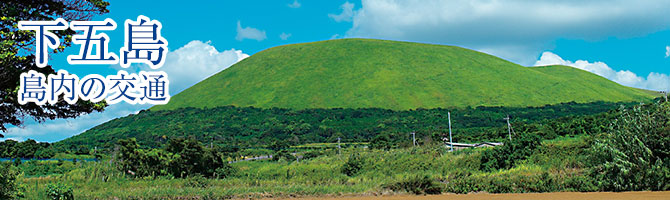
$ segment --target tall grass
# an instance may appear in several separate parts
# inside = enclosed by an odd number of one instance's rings
[[[400,193],[418,193],[451,192],[460,193],[476,191],[505,192],[588,191],[577,184],[581,180],[572,180],[582,176],[582,169],[576,163],[573,168],[563,169],[564,165],[549,161],[560,156],[563,161],[573,159],[572,163],[582,162],[584,158],[572,153],[555,153],[580,149],[583,145],[584,137],[574,139],[560,139],[543,143],[541,149],[547,149],[534,154],[525,163],[511,169],[492,172],[479,171],[481,153],[489,149],[469,149],[451,153],[441,146],[428,146],[404,149],[393,149],[389,151],[354,148],[343,149],[341,154],[330,152],[315,158],[298,161],[254,161],[233,163],[238,172],[224,179],[213,179],[195,180],[191,178],[179,179],[171,177],[137,178],[130,178],[117,170],[113,163],[109,161],[76,163],[76,169],[62,174],[43,177],[25,177],[24,181],[28,192],[26,197],[30,199],[45,199],[46,184],[61,182],[73,187],[75,199],[131,199],[135,198],[148,199],[175,198],[253,198],[361,194]],[[343,165],[354,152],[362,158],[361,170],[354,175],[349,176],[341,172]]]

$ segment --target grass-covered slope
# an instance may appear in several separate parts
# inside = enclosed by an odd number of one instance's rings
[[[309,43],[288,45],[271,48],[256,54],[174,96],[167,105],[157,106],[152,110],[162,110],[186,107],[213,107],[226,105],[304,109],[309,108],[355,108],[376,107],[400,110],[418,108],[485,106],[536,106],[563,102],[630,101],[652,98],[648,93],[619,85],[602,77],[580,70],[563,66],[556,66],[532,68],[524,67],[490,55],[458,47],[405,42],[362,39],[342,39]]]
[[[549,90],[562,90],[564,96],[602,96],[613,99],[624,99],[628,97],[632,97],[641,95],[651,97],[657,97],[658,93],[656,92],[620,85],[598,75],[575,68],[566,66],[554,65],[556,66],[529,67],[528,69],[543,73],[549,76],[553,76],[561,79],[561,81],[542,89],[549,93],[553,93]]]

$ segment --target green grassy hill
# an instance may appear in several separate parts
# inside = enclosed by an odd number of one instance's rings
[[[169,110],[186,107],[213,107],[227,105],[302,109],[307,108],[359,108],[374,107],[401,110],[420,108],[481,106],[535,106],[565,102],[622,101],[635,101],[653,98],[648,92],[623,86],[591,73],[566,66],[524,67],[487,54],[458,47],[404,42],[366,39],[342,39],[309,43],[288,45],[271,48],[256,54],[174,96],[168,104],[155,107],[151,110]]]

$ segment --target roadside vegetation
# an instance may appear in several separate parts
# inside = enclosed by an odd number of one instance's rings
[[[194,138],[170,138],[163,147],[155,148],[139,145],[134,138],[118,140],[115,150],[101,157],[101,161],[75,160],[3,162],[1,183],[5,185],[1,194],[4,198],[21,196],[27,199],[46,199],[63,196],[78,199],[115,199],[201,198],[205,199],[283,197],[337,195],[373,195],[402,193],[417,194],[464,193],[477,192],[516,193],[570,191],[590,192],[597,191],[670,190],[670,140],[670,103],[653,103],[628,107],[624,106],[609,112],[592,115],[577,116],[548,123],[544,122],[517,124],[511,141],[503,139],[504,145],[490,148],[465,149],[451,152],[440,142],[423,142],[417,147],[404,147],[382,137],[376,137],[367,142],[341,143],[342,150],[332,143],[321,143],[294,145],[276,142],[263,149],[239,149],[234,153],[210,144],[202,143]],[[272,155],[272,158],[241,162],[240,152],[255,153],[259,155]]]

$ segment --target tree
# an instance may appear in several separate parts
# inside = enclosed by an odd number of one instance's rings
[[[40,106],[33,103],[22,105],[18,103],[17,95],[19,90],[20,73],[32,70],[45,74],[51,74],[55,72],[51,64],[41,69],[35,65],[35,53],[33,47],[35,43],[35,33],[31,31],[19,30],[17,25],[19,21],[29,20],[34,21],[50,21],[60,17],[68,21],[79,21],[88,20],[97,15],[108,13],[107,7],[109,3],[102,0],[32,0],[28,1],[22,0],[4,0],[0,5],[0,50],[0,131],[7,131],[6,124],[17,126],[22,125],[26,117],[30,117],[39,122],[60,118],[72,118],[95,111],[101,111],[107,106],[105,102],[95,103],[88,101],[79,101],[74,105],[61,100],[55,104],[47,104]],[[60,46],[49,53],[59,53],[72,44],[72,35],[77,33],[70,29],[53,32],[63,41]],[[1,133],[0,137],[4,137]]]
[[[118,166],[122,172],[126,173],[130,173],[132,174],[136,172],[141,158],[142,153],[139,149],[139,145],[137,143],[135,138],[131,138],[127,139],[122,139],[118,141],[119,151],[116,157],[119,163]]]
[[[600,136],[593,146],[594,158],[595,165],[593,170],[601,188],[608,190],[618,191],[641,190],[670,190],[670,103],[656,103],[651,105],[637,106],[629,110],[620,110],[619,117],[612,122],[607,133]]]
[[[33,158],[36,151],[41,147],[35,140],[29,139],[27,141],[21,142],[17,145],[17,155],[15,156],[22,158]]]
[[[7,140],[0,143],[0,157],[7,158],[48,158],[52,157],[55,153],[51,147],[50,149],[50,144],[45,142],[37,143],[35,140],[29,139],[23,142],[19,142],[12,140]]]
[[[188,173],[197,173],[199,165],[204,165],[200,162],[203,160],[203,146],[196,140],[192,138],[187,139],[181,138],[174,138],[169,141],[166,147],[166,151],[177,155],[172,163],[170,168],[172,173],[173,174],[178,177],[184,177],[188,175]]]
[[[0,157],[8,158],[12,158],[16,156],[16,147],[18,146],[18,142],[14,140],[6,140],[2,142],[0,142]]]
[[[274,151],[278,151],[283,150],[290,148],[290,146],[287,141],[283,140],[276,140],[268,147]]]
[[[141,149],[134,138],[129,139],[123,139],[118,141],[119,153],[117,154],[118,166],[123,172],[137,177],[170,175],[181,178],[199,174],[206,177],[219,177],[224,178],[234,173],[235,169],[228,165],[217,152],[210,148],[205,147],[199,142],[193,138],[186,139],[182,138],[171,139],[164,149]]]
[[[0,199],[14,199],[18,198],[23,197],[23,193],[25,189],[18,179],[19,173],[17,168],[13,166],[8,162],[0,162]]]
[[[185,177],[191,175],[199,174],[206,177],[211,177],[215,175],[217,169],[224,167],[227,163],[224,162],[220,155],[212,149],[203,146],[199,141],[194,138],[190,138],[186,139],[182,138],[176,138],[170,140],[166,147],[166,151],[175,155],[174,158],[169,165],[172,173],[176,177]]]
[[[370,142],[370,147],[374,149],[378,149],[387,150],[391,149],[393,147],[393,143],[390,136],[391,134],[387,132],[382,132],[384,133],[379,134],[373,138]]]

